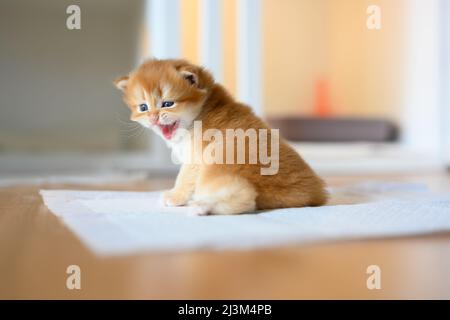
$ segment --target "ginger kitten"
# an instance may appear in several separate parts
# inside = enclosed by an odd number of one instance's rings
[[[272,132],[264,122],[255,115],[249,107],[234,100],[219,83],[215,83],[209,71],[183,60],[159,60],[153,59],[147,61],[131,74],[118,78],[115,82],[116,86],[124,92],[124,100],[131,110],[131,119],[152,130],[163,138],[176,154],[182,154],[181,150],[189,150],[190,160],[182,164],[173,189],[164,193],[163,201],[166,206],[194,206],[196,214],[238,214],[258,210],[291,207],[316,206],[325,204],[327,197],[324,183],[292,148]],[[237,132],[267,132],[266,139],[258,134],[246,136],[244,145],[240,145],[241,149],[219,139],[226,136],[233,129]],[[214,128],[214,139],[200,140],[200,148],[196,148],[194,139],[197,123],[201,124],[202,133]],[[267,167],[267,162],[263,163],[260,153],[265,151],[267,155],[275,154],[277,167],[273,173],[261,174]],[[201,158],[206,148],[213,149],[212,156],[218,158],[228,150],[232,156],[225,161],[212,163]],[[256,144],[256,148],[250,143],[251,136]],[[256,162],[249,161],[252,156],[258,158]],[[239,156],[245,157],[246,162],[239,161]],[[244,154],[239,155],[239,150],[244,150]],[[235,149],[226,150],[230,146]]]

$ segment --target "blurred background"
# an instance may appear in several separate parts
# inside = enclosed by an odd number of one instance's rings
[[[249,104],[284,135],[320,173],[332,175],[410,173],[444,170],[450,163],[450,0],[132,0],[128,1],[112,0],[1,0],[0,5],[0,176],[3,180],[64,176],[93,178],[93,173],[100,175],[144,175],[175,174],[176,166],[170,162],[170,152],[159,139],[128,120],[128,111],[112,82],[115,77],[128,73],[148,57],[167,58],[185,58],[208,67],[235,97]],[[69,5],[79,5],[81,29],[69,30],[66,25]]]

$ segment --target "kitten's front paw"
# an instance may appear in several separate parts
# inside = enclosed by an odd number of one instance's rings
[[[179,192],[176,191],[172,189],[173,190],[165,191],[163,194],[163,204],[166,206],[182,206],[188,203],[189,197],[183,193]]]

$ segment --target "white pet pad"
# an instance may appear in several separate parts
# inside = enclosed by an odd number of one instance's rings
[[[428,192],[425,186],[412,184],[380,183],[365,183],[332,191],[334,203],[354,203],[311,208],[295,208],[272,210],[259,213],[233,216],[191,216],[189,207],[162,207],[160,200],[161,192],[121,192],[99,191],[41,190],[41,194],[47,207],[57,216],[92,250],[99,255],[120,255],[148,251],[173,251],[203,249],[237,249],[260,248],[282,245],[310,243],[320,241],[401,236],[450,231],[450,195],[439,195]]]

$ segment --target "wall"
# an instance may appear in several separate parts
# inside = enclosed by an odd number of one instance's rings
[[[137,23],[142,1],[130,1],[124,2],[117,0],[76,1],[81,7],[82,30],[69,31],[66,27],[66,7],[75,1],[63,1],[43,0],[38,1],[20,0],[1,0],[0,8],[0,151],[22,150],[55,151],[63,150],[82,151],[94,150],[95,151],[139,148],[140,141],[127,138],[131,135],[129,124],[122,124],[118,118],[125,120],[128,116],[119,94],[112,84],[112,80],[117,76],[127,72],[133,67],[137,43]]]
[[[329,9],[327,0],[282,0],[278,1],[264,0],[263,7],[263,69],[264,81],[263,90],[264,94],[263,98],[265,110],[268,115],[289,114],[307,114],[312,112],[314,84],[317,79],[326,73],[328,60],[329,49],[327,40],[329,36]]]
[[[311,115],[315,112],[314,108],[316,83],[321,79],[327,79],[332,114],[340,116],[381,116],[397,120],[403,103],[403,64],[405,33],[405,0],[380,0],[376,2],[382,9],[382,29],[378,31],[370,31],[366,28],[367,8],[374,1],[348,0],[264,0],[264,99],[266,113],[270,115]]]
[[[383,117],[394,120],[399,120],[404,103],[404,70],[407,29],[406,31],[407,2],[403,1],[380,0],[375,2],[364,0],[262,0],[263,22],[263,45],[262,49],[263,63],[263,100],[265,113],[270,116],[287,115],[316,115],[316,91],[319,83],[325,81],[328,88],[328,98],[331,109],[331,115],[342,116],[366,116]],[[222,0],[222,9],[224,84],[232,93],[236,93],[236,0]],[[199,62],[198,16],[201,0],[182,0],[182,45],[183,56],[195,62]],[[380,5],[382,12],[382,30],[371,31],[366,28],[367,7],[372,4]]]

